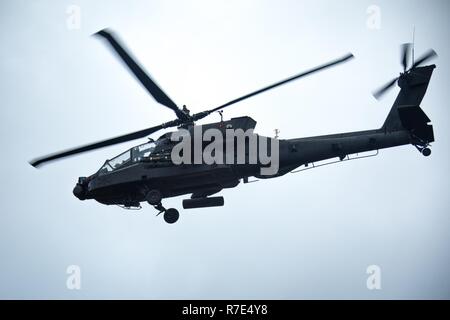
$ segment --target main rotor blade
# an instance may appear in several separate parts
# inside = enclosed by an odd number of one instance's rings
[[[403,67],[403,70],[406,71],[408,67],[409,59],[410,61],[411,47],[411,43],[406,43],[401,45],[401,63]]]
[[[385,85],[373,93],[373,95],[377,100],[379,99],[397,82],[398,78],[398,77],[389,82]]]
[[[166,94],[137,63],[117,40],[111,32],[105,29],[104,29],[94,34],[102,37],[108,41],[111,46],[134,75],[153,97],[156,101],[165,106],[173,110],[179,119],[186,120],[188,116],[181,110],[176,105]]]
[[[31,160],[30,163],[32,166],[37,167],[47,162],[63,158],[85,152],[109,146],[133,140],[147,136],[161,129],[176,126],[180,124],[181,120],[178,119],[150,128],[119,136],[114,138],[104,140],[94,143],[70,149],[60,152],[52,154],[46,156]]]
[[[344,62],[355,57],[350,53],[343,57],[323,65],[317,67],[289,78],[268,86],[256,91],[241,97],[228,102],[220,106],[213,109],[207,111],[208,114],[217,111],[234,104],[254,96],[269,90],[287,83],[325,69]]]
[[[432,49],[431,49],[426,53],[419,59],[415,62],[411,68],[412,69],[413,69],[427,61],[437,56],[437,53]]]

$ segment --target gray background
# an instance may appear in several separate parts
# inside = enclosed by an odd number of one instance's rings
[[[449,249],[449,79],[449,1],[94,1],[2,1],[0,5],[1,134],[2,162],[0,169],[0,298],[320,298],[450,298]],[[94,173],[105,161],[142,140],[104,149],[56,163],[36,170],[27,163],[32,157],[155,125],[173,118],[173,114],[156,103],[127,72],[103,42],[89,36],[105,26],[116,30],[130,49],[175,102],[196,111],[215,106],[260,87],[353,51],[356,60],[228,108],[225,117],[248,115],[258,120],[257,133],[272,136],[275,128],[281,129],[281,139],[377,128],[381,126],[399,89],[394,90],[378,103],[370,92],[399,73],[399,44],[411,41],[413,24],[416,28],[416,55],[432,47],[439,53],[436,69],[422,107],[433,121],[436,139],[431,157],[425,159],[411,145],[382,151],[378,157],[331,166],[222,191],[227,205],[221,208],[184,211],[177,225],[167,225],[149,205],[135,213],[89,201],[81,202],[71,194],[77,177]],[[377,264],[382,270],[382,290],[366,289],[366,266]],[[66,289],[66,266],[79,264],[82,274],[82,290]],[[71,3],[81,7],[81,30],[66,29],[67,7]],[[373,3],[381,8],[381,30],[368,29],[366,9]],[[181,208],[181,198],[166,200],[167,207]],[[207,119],[217,121],[218,114]]]

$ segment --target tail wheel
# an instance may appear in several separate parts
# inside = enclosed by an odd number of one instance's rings
[[[179,211],[173,208],[169,208],[171,209],[167,209],[164,213],[164,219],[167,223],[172,224],[178,221],[179,217]]]
[[[427,157],[431,155],[431,149],[427,147],[423,149],[421,150],[423,151],[421,151],[424,156]]]

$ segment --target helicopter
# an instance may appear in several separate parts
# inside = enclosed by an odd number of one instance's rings
[[[33,167],[38,167],[48,162],[117,144],[147,137],[163,129],[177,127],[176,131],[165,133],[155,141],[151,138],[146,142],[131,148],[104,163],[98,171],[89,176],[79,178],[72,192],[80,200],[94,199],[104,205],[118,205],[127,209],[141,209],[141,202],[147,202],[158,211],[157,215],[163,213],[164,220],[171,225],[179,219],[179,211],[174,208],[165,208],[162,203],[162,199],[191,194],[190,198],[183,200],[183,208],[187,209],[224,206],[223,196],[212,196],[227,188],[233,188],[242,183],[250,183],[249,178],[268,179],[282,176],[302,166],[307,166],[323,160],[337,158],[336,162],[347,160],[349,155],[404,145],[412,144],[424,157],[431,154],[430,144],[435,141],[431,121],[420,106],[429,84],[435,65],[421,66],[437,54],[431,49],[414,62],[414,49],[410,43],[401,46],[401,63],[404,71],[373,94],[378,99],[396,84],[400,87],[400,91],[381,128],[369,130],[292,139],[282,139],[260,136],[252,132],[257,122],[250,117],[246,116],[223,120],[222,113],[223,109],[249,98],[293,81],[348,61],[354,56],[350,53],[340,58],[260,89],[214,108],[193,114],[184,106],[180,109],[131,56],[112,31],[104,29],[95,34],[107,43],[141,84],[158,103],[172,110],[176,114],[176,119],[156,126],[34,159],[30,163]],[[243,141],[245,162],[224,163],[219,161],[215,163],[173,163],[173,152],[178,142],[172,138],[183,130],[185,137],[199,130],[203,131],[211,129],[224,133],[231,129],[251,132]],[[262,174],[262,168],[266,165],[260,161],[250,163],[249,142],[252,137],[258,137],[257,147],[264,145],[277,146],[271,147],[270,154],[278,153],[278,164],[277,171],[270,174]],[[218,122],[201,125],[195,125],[197,121],[210,115],[218,111],[222,120]],[[202,140],[200,148],[204,150],[207,146]],[[222,156],[226,156],[231,151],[227,150]]]

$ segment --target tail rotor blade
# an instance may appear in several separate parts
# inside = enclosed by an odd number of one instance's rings
[[[398,77],[392,80],[382,87],[374,92],[373,95],[378,101],[389,89],[390,89],[395,85],[398,79]]]
[[[403,67],[403,70],[406,71],[408,67],[408,63],[410,59],[412,43],[406,43],[401,45],[401,63]]]
[[[374,92],[373,91],[373,95],[377,100],[381,98],[388,90],[392,88],[399,79],[401,77],[408,74],[410,70],[412,70],[417,67],[429,60],[437,56],[436,52],[431,49],[424,54],[423,56],[413,63],[410,69],[408,71],[408,62],[412,53],[413,49],[413,45],[410,43],[406,43],[401,46],[401,63],[403,67],[404,71],[400,76],[392,80],[382,87]],[[414,61],[414,56],[413,59]]]
[[[435,57],[437,57],[437,53],[432,49],[429,50],[429,51],[424,54],[421,58],[417,60],[411,68],[412,69],[413,69],[419,66],[429,60]]]

